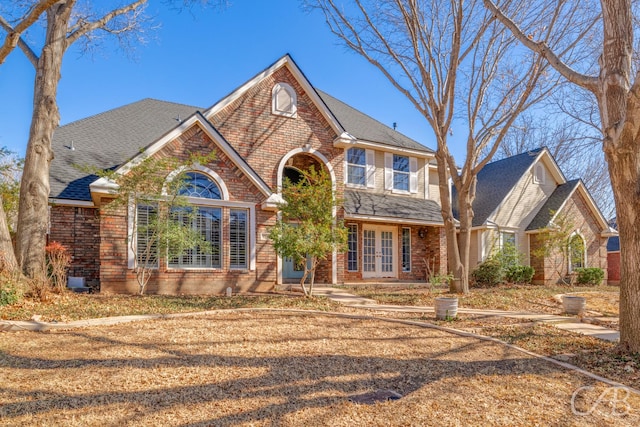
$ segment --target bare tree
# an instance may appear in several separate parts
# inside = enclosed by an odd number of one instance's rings
[[[555,16],[565,16],[573,10],[580,10],[582,14],[593,13],[598,20],[598,35],[584,39],[584,45],[589,47],[591,56],[571,67],[572,52],[559,52],[537,37],[529,37],[531,25],[510,14],[505,6],[511,2],[484,0],[486,6],[527,48],[544,56],[555,70],[570,82],[595,98],[599,109],[599,116],[602,132],[602,145],[607,162],[615,201],[621,248],[620,315],[621,347],[634,352],[640,352],[640,228],[637,223],[640,212],[640,117],[640,77],[638,73],[638,56],[640,49],[633,39],[639,27],[634,8],[638,4],[629,0],[612,0],[569,2],[549,2],[544,5],[548,7],[541,16],[548,18]],[[552,21],[547,20],[548,31],[556,31]]]
[[[52,135],[59,122],[59,113],[57,103],[57,91],[63,57],[70,46],[79,40],[88,38],[96,29],[119,36],[134,34],[141,22],[141,14],[146,0],[139,0],[103,13],[78,7],[76,0],[62,0],[49,4],[41,1],[36,5],[36,9],[46,7],[46,27],[44,40],[38,54],[20,35],[18,41],[12,36],[8,45],[17,44],[33,65],[36,71],[34,88],[32,120],[27,148],[21,185],[16,244],[16,255],[24,273],[30,277],[45,278],[44,263],[45,255],[44,251],[48,219],[49,168],[53,155],[51,144]],[[20,34],[25,29],[21,25],[24,20],[15,28],[5,19],[1,18],[2,28],[10,35]]]
[[[477,174],[492,157],[519,114],[545,97],[554,88],[554,81],[545,74],[545,64],[538,55],[532,55],[518,46],[515,39],[484,9],[480,1],[444,0],[391,0],[379,1],[357,0],[354,6],[344,8],[333,0],[318,0],[313,3],[323,11],[331,29],[346,45],[379,69],[398,90],[406,96],[424,117],[433,130],[437,146],[436,153],[442,214],[446,232],[449,269],[454,275],[450,290],[457,292],[468,292],[469,250]],[[466,158],[460,168],[449,148],[454,143],[466,146]],[[468,127],[468,133],[451,137],[453,124],[458,119]],[[457,192],[457,207],[451,199],[448,185],[450,176]],[[517,13],[535,15],[531,8],[523,8]],[[459,228],[454,217],[454,209],[458,210]]]

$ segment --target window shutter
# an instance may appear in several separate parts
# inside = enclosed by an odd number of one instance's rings
[[[385,153],[385,190],[393,190],[393,154],[389,153]]]
[[[417,193],[418,184],[417,169],[417,158],[413,157],[409,157],[409,165],[410,173],[409,188],[411,193]]]
[[[429,161],[425,159],[424,174],[424,186],[425,184],[424,193],[424,198],[428,200],[430,196],[429,191],[429,174],[430,176]]]
[[[375,188],[375,151],[368,149],[366,151],[366,184],[367,188]]]

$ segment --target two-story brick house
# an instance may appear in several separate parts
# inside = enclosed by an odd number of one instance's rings
[[[231,287],[236,291],[267,291],[280,284],[297,283],[302,273],[290,260],[278,258],[268,237],[269,228],[275,224],[283,179],[299,177],[299,172],[312,166],[329,172],[338,198],[343,201],[334,214],[348,226],[348,251],[334,254],[321,264],[315,278],[318,283],[358,283],[370,281],[424,281],[429,273],[446,273],[446,251],[440,205],[435,152],[312,86],[288,54],[209,108],[203,108],[147,99],[59,127],[53,139],[55,158],[51,164],[50,238],[69,247],[73,260],[68,275],[85,279],[87,284],[104,292],[134,292],[138,289],[134,271],[138,250],[146,245],[144,235],[127,242],[135,224],[148,220],[148,207],[139,206],[116,212],[105,208],[113,197],[113,184],[76,166],[111,168],[123,173],[144,156],[176,156],[184,159],[188,153],[215,154],[215,160],[205,165],[194,165],[190,171],[190,200],[197,208],[197,216],[192,225],[202,232],[214,250],[207,254],[192,250],[175,260],[162,259],[162,254],[147,290],[151,293],[214,294]],[[533,257],[541,229],[553,225],[556,215],[570,215],[576,230],[573,237],[583,242],[582,262],[567,267],[592,266],[607,269],[606,238],[613,234],[581,180],[567,181],[547,149],[539,149],[487,164],[478,175],[472,232],[470,268],[474,267],[507,241],[512,242],[536,270],[535,282],[550,283],[558,279],[552,260]]]
[[[107,292],[133,292],[138,288],[133,271],[137,248],[145,246],[144,236],[137,236],[133,246],[126,243],[134,222],[147,220],[145,207],[132,207],[117,213],[104,208],[112,198],[113,183],[81,171],[76,165],[115,169],[123,173],[142,156],[186,156],[186,152],[215,153],[215,160],[205,165],[194,165],[189,175],[194,192],[188,196],[199,212],[193,226],[198,228],[215,249],[209,255],[192,251],[176,260],[161,259],[147,290],[151,293],[217,294],[230,286],[236,291],[266,291],[278,284],[295,282],[301,275],[288,259],[279,259],[268,238],[269,227],[275,224],[283,179],[313,165],[329,172],[337,195],[344,203],[336,212],[349,229],[348,252],[332,254],[320,267],[316,277],[319,283],[340,283],[373,280],[425,280],[427,262],[436,271],[446,270],[446,255],[439,203],[438,179],[432,150],[313,87],[288,54],[208,109],[146,99],[60,127],[53,138],[55,157],[51,167],[51,212],[50,239],[68,245],[74,258],[68,275],[86,278],[87,284]]]

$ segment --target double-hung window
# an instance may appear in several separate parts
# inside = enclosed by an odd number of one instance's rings
[[[352,187],[371,188],[375,188],[375,151],[357,147],[353,147],[346,150],[345,157],[345,184]]]
[[[365,186],[366,184],[366,154],[365,149],[359,148],[350,148],[347,152],[347,183],[352,185]]]
[[[405,193],[417,193],[418,187],[417,158],[405,156],[399,154],[385,153],[385,190],[390,190],[394,192]]]
[[[393,154],[393,189],[403,191],[409,191],[409,180],[410,176],[409,161],[409,157]]]

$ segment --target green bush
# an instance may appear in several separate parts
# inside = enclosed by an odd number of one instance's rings
[[[527,284],[531,283],[533,277],[535,272],[534,268],[530,266],[519,265],[515,265],[507,268],[505,272],[505,277],[508,282],[520,284]]]
[[[595,267],[590,268],[576,268],[577,276],[577,283],[580,284],[592,285],[596,286],[601,284],[604,278],[604,273],[603,269]]]
[[[503,278],[503,271],[502,264],[498,260],[490,258],[479,265],[472,273],[472,278],[475,284],[482,286],[495,286],[501,283]]]
[[[20,300],[20,294],[18,290],[12,285],[0,284],[0,306],[3,306],[13,304]]]

